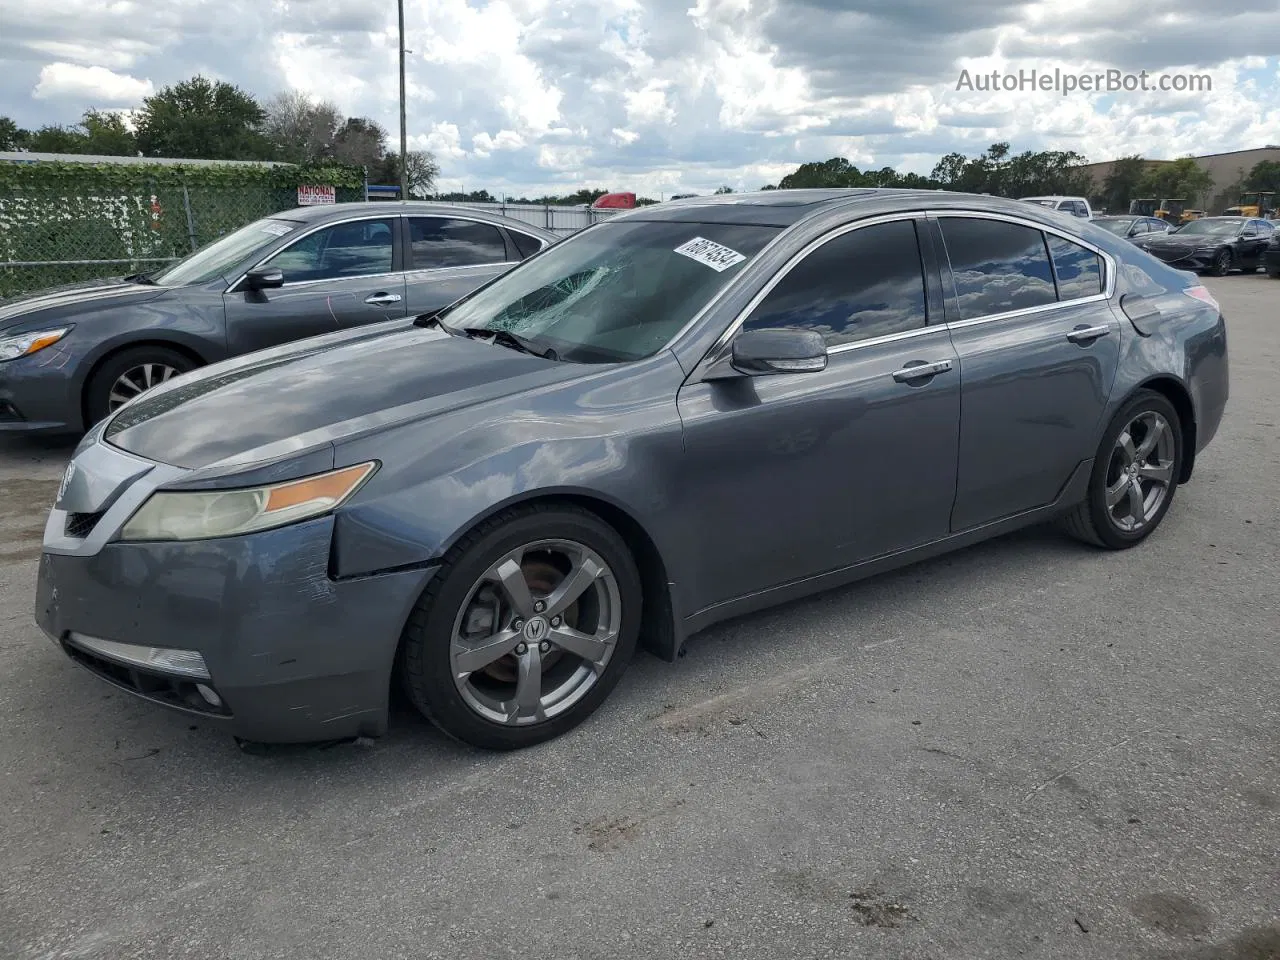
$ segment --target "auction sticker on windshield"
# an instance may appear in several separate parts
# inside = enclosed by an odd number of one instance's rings
[[[725,270],[747,259],[744,255],[730,248],[701,237],[696,237],[675,248],[674,252],[683,255],[710,267],[718,272]]]

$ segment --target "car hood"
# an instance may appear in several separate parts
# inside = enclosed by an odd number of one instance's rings
[[[105,305],[116,306],[127,306],[152,300],[164,294],[168,288],[129,282],[120,277],[81,282],[46,289],[18,297],[0,300],[0,330],[10,328],[30,319],[51,320],[75,319],[78,314],[95,311]]]
[[[189,374],[146,394],[122,409],[104,428],[103,439],[114,446],[147,459],[187,468],[236,467],[268,462],[388,425],[433,415],[583,374],[584,365],[549,361],[489,343],[398,323],[394,328],[336,342],[329,337],[300,341],[285,348],[254,354]]]

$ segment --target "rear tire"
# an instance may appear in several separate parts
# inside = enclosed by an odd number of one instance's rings
[[[1058,522],[1062,530],[1081,541],[1112,550],[1126,549],[1143,541],[1155,531],[1171,506],[1183,460],[1181,423],[1174,407],[1161,393],[1141,389],[1120,408],[1103,437],[1095,459],[1085,499]]]
[[[519,749],[558,737],[588,718],[616,686],[634,652],[640,628],[642,597],[640,576],[627,544],[615,530],[587,510],[567,505],[535,505],[505,510],[468,533],[447,553],[438,572],[414,608],[403,634],[398,666],[406,693],[420,712],[447,734],[470,745],[493,750]]]
[[[86,430],[113,413],[126,401],[143,394],[151,387],[195,368],[199,365],[188,356],[174,349],[161,346],[140,346],[125,349],[109,357],[89,380],[84,393],[84,410]]]

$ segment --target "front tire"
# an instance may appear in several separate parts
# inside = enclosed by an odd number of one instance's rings
[[[1140,390],[1118,410],[1098,449],[1085,500],[1060,521],[1065,530],[1079,540],[1116,551],[1137,545],[1153,533],[1168,511],[1176,490],[1183,459],[1181,422],[1174,407],[1163,395],[1151,390]]]
[[[84,408],[86,430],[113,413],[126,402],[158,385],[195,368],[198,364],[186,355],[170,348],[159,346],[139,346],[125,349],[109,357],[90,379],[85,389]]]
[[[1211,272],[1213,276],[1224,277],[1229,273],[1233,265],[1233,257],[1229,250],[1223,249],[1216,254],[1213,260]]]
[[[628,547],[616,531],[589,511],[569,505],[519,507],[497,514],[467,535],[446,554],[438,573],[413,610],[403,636],[398,668],[408,694],[417,709],[448,735],[479,748],[499,750],[519,749],[554,738],[583,722],[615,688],[635,650],[640,624],[642,600],[640,576]]]

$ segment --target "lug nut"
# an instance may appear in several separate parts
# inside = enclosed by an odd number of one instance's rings
[[[562,622],[562,618],[558,616],[552,618],[550,622],[552,627],[556,628],[560,627]]]
[[[515,651],[516,654],[522,656],[526,654],[528,650],[527,644],[521,642],[516,646]]]
[[[550,642],[543,640],[539,645],[540,652],[545,653],[549,652],[551,646]]]
[[[524,621],[518,618],[513,621],[511,628],[518,631],[522,629],[524,625]]]
[[[534,605],[535,611],[540,613],[544,611],[546,607],[545,601],[536,601]]]

